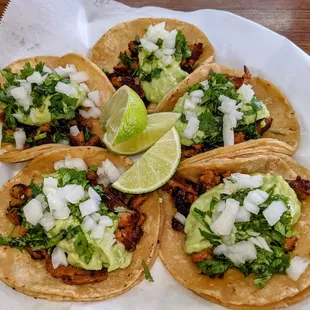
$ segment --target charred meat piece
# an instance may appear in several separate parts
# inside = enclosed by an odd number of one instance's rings
[[[272,124],[273,120],[270,116],[270,118],[264,119],[257,122],[257,124],[256,129],[259,134],[260,135],[262,136],[266,131],[270,129],[270,128]],[[261,127],[261,123],[264,122],[265,122],[265,126]]]
[[[141,195],[136,195],[131,197],[129,201],[129,208],[132,209],[136,210],[147,200],[148,196],[147,195],[139,194]]]
[[[229,177],[231,173],[230,171],[226,171],[222,173],[220,173],[216,171],[210,170],[205,170],[198,181],[198,185],[200,190],[200,192],[204,192],[220,184],[223,180],[223,178]]]
[[[191,254],[191,258],[194,263],[198,263],[203,261],[206,260],[212,260],[213,258],[213,252],[212,248],[207,248],[209,249],[205,249],[199,252],[195,252]]]
[[[203,152],[203,149],[202,144],[194,144],[190,146],[183,146],[182,144],[182,160],[192,157],[199,154]]]
[[[87,146],[93,146],[102,147],[103,145],[103,144],[100,138],[98,137],[100,136],[94,135],[92,136],[91,136],[87,142],[84,144]]]
[[[298,241],[298,237],[296,236],[291,236],[293,237],[286,238],[283,244],[281,245],[284,246],[287,250],[287,252],[291,252],[295,249],[297,241]]]
[[[138,50],[137,52],[138,43],[138,41],[137,43],[134,39],[133,41],[130,41],[128,45],[128,48],[131,54],[131,56],[136,57],[138,56]]]
[[[294,180],[288,181],[289,184],[291,188],[295,191],[297,195],[300,200],[304,200],[309,199],[310,195],[310,180],[307,180],[303,179],[299,176],[297,176],[296,180]]]
[[[235,133],[234,134],[234,144],[238,144],[243,142],[246,141],[245,136],[245,134],[241,132],[237,132]]]
[[[177,231],[184,231],[184,225],[177,220],[173,217],[171,223],[172,230],[173,229]]]
[[[251,82],[252,78],[250,73],[247,67],[245,65],[244,68],[244,75],[242,77],[238,77],[227,75],[226,76],[227,79],[232,79],[232,82],[238,90],[242,85],[243,84],[251,84]]]
[[[104,200],[104,204],[113,212],[115,207],[120,206],[127,208],[127,206],[123,203],[125,196],[126,195],[116,190],[111,187],[108,187],[102,186],[102,188],[106,195],[103,200]]]
[[[68,133],[68,137],[70,141],[70,145],[77,146],[83,146],[85,143],[85,139],[83,131],[80,131],[80,133],[78,135],[74,136],[70,133],[69,135]]]
[[[124,228],[133,226],[137,226],[140,217],[138,212],[131,212],[127,211],[129,212],[122,212],[118,214],[119,218],[118,228]]]
[[[46,258],[47,257],[47,253],[46,250],[42,249],[43,250],[38,250],[34,251],[30,246],[26,246],[28,247],[25,247],[25,249],[30,255],[32,259],[37,260],[42,260]]]
[[[196,63],[200,56],[203,52],[203,44],[201,43],[197,43],[189,45],[189,49],[191,50],[191,56],[182,60],[181,65],[182,70],[183,70],[189,73],[193,72],[195,63]]]
[[[136,245],[138,244],[140,240],[143,235],[143,231],[141,227],[139,226],[135,226],[137,227],[127,227],[123,229],[117,229],[115,233],[115,236],[116,240],[124,245],[127,251],[133,251],[136,249]]]
[[[50,124],[46,123],[48,124],[45,124],[41,126],[40,126],[38,130],[41,132],[51,132],[51,128]]]
[[[106,267],[99,271],[94,271],[86,270],[79,268],[71,266],[65,266],[61,265],[55,269],[54,269],[52,264],[51,257],[47,255],[46,262],[46,269],[53,277],[62,279],[64,283],[71,285],[81,285],[101,282],[107,279],[108,274]]]
[[[176,177],[173,179],[172,179],[168,182],[168,186],[172,189],[177,188],[181,189],[186,192],[191,193],[191,194],[196,195],[198,194],[192,183],[182,178]]]
[[[87,119],[83,117],[79,114],[76,114],[76,125],[78,122],[78,124],[86,129],[91,130],[92,128],[92,124],[90,119]]]
[[[93,187],[94,186],[98,185],[98,178],[99,178],[96,172],[88,170],[86,176],[86,178],[90,183]]]
[[[17,226],[21,224],[21,218],[18,212],[18,208],[13,208],[9,207],[7,210],[6,215],[7,216],[9,220],[12,224]]]
[[[10,195],[14,198],[19,199],[23,198],[24,195],[27,188],[27,186],[23,184],[15,184],[10,190]]]
[[[0,122],[4,124],[5,122],[5,113],[3,109],[0,109]]]

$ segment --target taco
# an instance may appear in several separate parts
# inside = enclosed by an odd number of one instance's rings
[[[170,92],[156,108],[155,112],[171,111],[182,113],[182,117],[175,125],[181,137],[182,147],[182,158],[186,159],[201,153],[224,146],[232,145],[253,139],[266,138],[273,138],[289,144],[293,149],[292,155],[296,149],[300,139],[300,129],[295,111],[289,102],[276,86],[259,77],[252,77],[246,66],[243,72],[215,64],[204,64],[179,84],[176,89]]]
[[[132,164],[126,157],[118,157],[101,148],[93,147],[76,147],[59,150],[53,150],[34,159],[14,178],[3,186],[0,191],[1,200],[0,279],[16,290],[31,296],[53,300],[64,300],[81,301],[106,299],[124,293],[138,283],[144,278],[144,271],[151,267],[157,256],[157,246],[161,228],[160,208],[157,194],[126,196],[108,185]]]
[[[71,53],[61,57],[43,56],[18,60],[2,70],[0,78],[0,128],[2,149],[4,153],[0,155],[0,162],[16,162],[28,160],[53,148],[61,148],[68,145],[77,146],[83,145],[94,146],[102,146],[101,138],[103,133],[100,127],[99,115],[104,103],[114,94],[114,88],[104,74],[89,60],[77,54]]]
[[[107,73],[108,78],[116,89],[126,84],[137,92],[146,104],[153,103],[158,104],[165,96],[170,91],[190,73],[204,62],[213,62],[215,52],[213,47],[204,33],[194,25],[179,20],[163,18],[140,18],[135,20],[122,23],[112,28],[101,37],[94,46],[91,52],[90,59]]]
[[[275,309],[299,302],[310,295],[310,268],[307,268],[310,262],[309,235],[310,199],[310,172],[301,166],[290,157],[284,154],[280,155],[265,152],[265,154],[251,155],[240,158],[216,158],[202,163],[198,162],[178,170],[178,176],[170,181],[163,194],[164,225],[159,254],[166,268],[183,286],[204,298],[231,309]]]

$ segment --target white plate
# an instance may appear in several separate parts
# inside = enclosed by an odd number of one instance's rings
[[[25,49],[24,44],[19,44],[14,41],[14,49],[3,51],[1,63],[6,64],[15,59],[31,55],[48,54],[49,47],[52,54],[60,55],[72,50],[85,54],[102,34],[111,27],[121,22],[145,16],[156,17],[167,17],[181,19],[195,24],[206,33],[216,50],[216,59],[218,63],[241,69],[246,64],[254,74],[258,74],[276,84],[289,99],[297,112],[301,128],[301,141],[295,156],[303,165],[310,168],[309,152],[310,144],[310,108],[310,57],[287,39],[259,25],[243,18],[226,12],[213,10],[204,10],[188,13],[174,11],[151,7],[147,7],[139,9],[131,8],[108,0],[86,1],[80,6],[83,1],[77,1],[79,6],[70,0],[71,8],[74,13],[70,15],[70,25],[77,24],[76,31],[73,41],[70,30],[63,28],[62,32],[58,32],[57,41],[53,29],[57,20],[51,17],[48,27],[50,31],[46,31],[46,26],[36,30],[36,35],[31,36],[23,30],[30,24],[37,12],[28,10],[27,19],[22,16],[19,22],[24,24],[24,29],[16,27],[10,17],[14,16],[13,9],[17,10],[12,3],[10,14],[5,20],[5,34],[13,29],[18,32],[18,37],[27,36],[27,44],[35,47],[31,49]],[[4,284],[0,283],[0,309],[6,310],[17,309],[48,309],[59,310],[63,309],[78,310],[103,309],[107,310],[124,309],[161,309],[165,310],[206,309],[224,309],[208,302],[195,295],[178,284],[168,273],[158,259],[152,271],[155,282],[151,283],[144,281],[124,295],[103,302],[83,303],[59,303],[37,300],[15,292]],[[20,169],[21,165],[1,165],[0,183],[11,178],[15,171]],[[62,9],[62,1],[47,1],[45,11],[43,3],[39,10],[49,18],[48,10],[53,2],[53,10]],[[304,310],[309,309],[309,300],[305,301],[291,308]],[[78,36],[83,44],[74,44]],[[42,41],[49,42],[50,46],[43,45]],[[19,3],[19,10],[26,4]],[[60,43],[65,39],[67,44]],[[59,23],[64,23],[63,18]],[[35,0],[29,0],[32,4]]]

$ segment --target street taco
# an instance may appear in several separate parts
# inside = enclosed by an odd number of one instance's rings
[[[160,208],[157,194],[127,196],[112,188],[109,183],[131,166],[131,161],[124,157],[118,157],[101,148],[93,147],[76,147],[59,150],[53,150],[34,159],[15,177],[4,185],[0,191],[1,203],[0,254],[0,279],[16,290],[31,296],[53,300],[64,300],[81,301],[106,299],[124,293],[145,278],[144,271],[151,267],[157,256],[157,246],[161,228]]]
[[[71,53],[61,57],[49,56],[40,56],[18,60],[2,70],[0,77],[0,117],[1,147],[3,154],[0,155],[0,162],[16,162],[28,160],[53,148],[61,148],[68,145],[77,146],[83,145],[94,146],[101,146],[102,132],[99,119],[101,109],[103,105],[114,93],[113,87],[104,74],[89,60],[77,54]]]
[[[300,129],[295,111],[289,102],[276,86],[259,77],[252,77],[246,66],[243,72],[215,64],[206,64],[199,68],[179,84],[174,90],[170,92],[156,108],[155,112],[171,111],[182,113],[181,119],[175,124],[180,136],[183,147],[182,158],[185,159],[219,147],[237,144],[251,139],[270,138],[282,141],[290,145],[295,152],[300,139]]]
[[[310,262],[309,240],[310,194],[310,172],[302,167],[288,155],[267,154],[251,155],[240,158],[217,158],[201,163],[196,163],[178,170],[178,176],[169,182],[163,194],[164,225],[160,248],[160,256],[166,268],[182,285],[204,298],[231,309],[276,309],[298,302],[310,295],[310,270],[308,266]]]
[[[158,104],[166,94],[180,82],[190,73],[204,62],[213,62],[215,52],[213,47],[204,33],[194,25],[179,20],[163,18],[140,18],[135,20],[122,23],[112,28],[101,37],[94,46],[91,52],[90,59],[108,74],[107,75],[115,88],[119,88],[123,85],[127,85],[136,91],[145,102],[147,104],[151,103]]]

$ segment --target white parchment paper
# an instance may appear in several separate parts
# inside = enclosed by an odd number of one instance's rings
[[[213,10],[203,10],[192,12],[173,11],[154,7],[132,8],[111,0],[11,0],[0,25],[0,68],[5,66],[16,59],[40,55],[62,55],[72,51],[87,55],[90,49],[103,33],[116,24],[143,16],[178,18],[194,24],[205,32],[216,49],[216,62],[241,69],[246,64],[253,73],[268,79],[279,87],[292,103],[298,115],[301,127],[301,142],[294,158],[310,169],[310,57],[287,39],[259,25],[235,15],[226,12]],[[86,303],[60,303],[34,299],[14,291],[1,282],[0,287],[0,310],[22,309],[30,310],[61,310],[66,309],[75,310],[106,309],[161,309],[165,310],[206,309],[223,309],[222,307],[209,303],[185,289],[174,280],[164,268],[158,259],[152,271],[155,283],[144,281],[127,293],[107,301]],[[22,168],[23,164],[8,165],[0,164],[0,185],[10,178]],[[305,310],[310,308],[310,299],[290,308]]]

